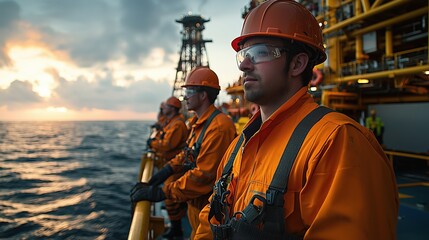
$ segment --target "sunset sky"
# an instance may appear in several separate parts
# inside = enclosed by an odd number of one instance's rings
[[[181,44],[181,24],[174,22],[190,12],[210,19],[203,33],[205,39],[210,39],[214,42],[206,44],[211,68],[218,74],[222,90],[241,75],[235,63],[235,53],[230,46],[231,40],[240,34],[242,22],[241,13],[248,0],[112,0],[0,0],[0,121],[19,120],[154,120],[160,103],[171,95]],[[223,91],[220,96],[220,101],[228,101],[229,97]]]

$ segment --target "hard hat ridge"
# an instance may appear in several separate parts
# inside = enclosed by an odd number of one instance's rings
[[[182,107],[181,103],[179,99],[173,96],[171,97],[170,97],[166,100],[165,104],[167,104],[176,108],[180,109]]]
[[[192,86],[201,87],[208,87],[220,90],[219,82],[218,77],[214,71],[207,67],[199,66],[201,67],[196,67],[193,69],[191,71],[188,75],[186,79],[185,83],[186,84],[181,87],[188,87]]]

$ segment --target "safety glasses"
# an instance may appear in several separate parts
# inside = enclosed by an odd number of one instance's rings
[[[236,56],[236,60],[239,68],[241,64],[247,57],[254,64],[271,61],[280,57],[281,57],[281,53],[286,51],[286,49],[264,44],[257,44],[250,46],[241,50],[237,52]]]
[[[186,88],[185,91],[185,99],[187,99],[191,97],[197,93],[200,92],[199,89],[191,88]]]

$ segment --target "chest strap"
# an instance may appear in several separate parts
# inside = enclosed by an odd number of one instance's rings
[[[207,120],[206,120],[202,130],[199,135],[197,140],[191,148],[187,147],[185,147],[185,160],[184,164],[186,169],[192,169],[196,167],[196,160],[199,154],[200,149],[203,141],[203,138],[208,127],[212,121],[217,115],[221,113],[219,109],[215,109],[211,114]],[[188,154],[190,154],[193,156],[188,156]]]
[[[289,175],[299,151],[308,133],[313,126],[325,115],[330,112],[333,112],[333,110],[322,106],[320,106],[308,114],[298,125],[295,129],[283,153],[279,164],[274,175],[270,185],[267,191],[267,196],[266,196],[268,204],[273,204],[276,197],[275,192],[279,192],[283,195],[287,190]]]

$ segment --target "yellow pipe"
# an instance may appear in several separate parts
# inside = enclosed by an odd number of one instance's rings
[[[144,240],[148,239],[149,224],[150,216],[150,212],[151,202],[147,201],[139,201],[136,205],[134,212],[132,221],[128,237],[128,240]],[[147,183],[152,175],[154,163],[153,158],[154,160],[154,153],[149,152],[142,155],[142,165],[144,164],[143,172],[141,176],[141,182]]]
[[[364,61],[363,50],[363,42],[362,35],[358,35],[360,36],[356,36],[356,42],[355,40],[356,45],[355,50],[355,55],[357,63],[362,63],[363,59]]]
[[[377,0],[372,4],[371,9],[378,7],[383,1],[384,0]]]
[[[385,77],[392,78],[400,75],[415,74],[420,73],[424,71],[428,71],[429,69],[429,65],[423,65],[421,66],[410,67],[408,68],[391,70],[372,73],[355,75],[352,76],[340,77],[335,80],[335,82],[342,82],[356,80],[363,78],[364,79],[368,79],[387,78]]]
[[[368,1],[369,0],[361,0],[362,4],[363,12],[368,12],[370,9],[370,5]]]
[[[362,9],[361,0],[355,0],[355,16],[361,15],[362,13]]]
[[[341,22],[324,29],[322,34],[326,34],[340,29],[346,26],[377,14],[380,14],[389,10],[392,8],[399,6],[402,4],[409,2],[411,0],[395,0],[381,6],[371,10],[367,12],[353,17],[345,20]]]
[[[393,42],[392,31],[391,27],[387,27],[385,31],[385,54],[387,58],[393,57]]]
[[[377,23],[365,28],[357,30],[354,31],[349,34],[349,37],[345,36],[346,35],[339,37],[340,41],[344,41],[348,40],[348,38],[363,34],[380,29],[382,28],[391,26],[397,23],[400,23],[406,20],[417,17],[423,15],[427,13],[429,8],[426,6],[425,8],[419,9],[413,11],[399,16],[388,20]]]

